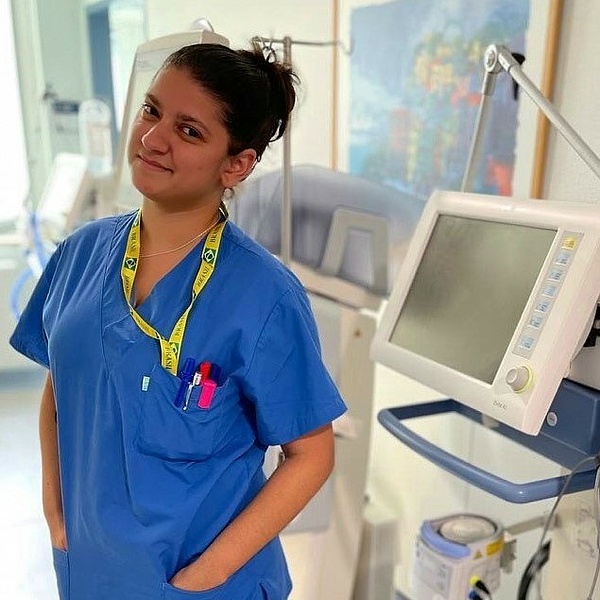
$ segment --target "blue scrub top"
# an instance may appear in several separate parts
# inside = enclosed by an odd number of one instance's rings
[[[53,551],[61,600],[218,600],[283,600],[292,587],[278,538],[272,541],[223,585],[201,593],[183,592],[167,583],[176,572],[195,559],[259,491],[265,482],[262,467],[266,446],[287,443],[335,419],[345,411],[344,403],[322,362],[316,326],[305,291],[293,274],[231,222],[226,225],[214,274],[197,299],[190,314],[180,354],[180,368],[186,357],[217,364],[222,370],[210,409],[198,408],[198,390],[194,390],[187,411],[173,405],[181,381],[161,366],[158,341],[145,335],[132,320],[121,286],[120,269],[134,213],[90,222],[61,243],[41,277],[10,341],[15,349],[51,370],[57,406],[59,455],[68,552]],[[137,311],[166,338],[188,304],[202,249],[198,246],[158,283]]]

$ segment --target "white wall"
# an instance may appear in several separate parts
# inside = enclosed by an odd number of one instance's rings
[[[563,24],[560,43],[560,50],[556,68],[556,84],[554,102],[563,115],[591,147],[596,154],[600,154],[600,112],[598,108],[600,93],[600,66],[597,57],[600,50],[600,38],[597,33],[600,25],[600,4],[595,0],[579,0],[575,2],[566,0],[564,4]],[[556,199],[600,202],[600,182],[580,158],[557,133],[553,132],[550,143],[547,165],[546,194],[549,199]]]
[[[50,2],[38,0],[38,12],[40,24],[40,32],[45,79],[46,83],[51,86],[61,99],[78,101],[87,98],[91,92],[91,84],[85,15],[81,0],[54,0]]]
[[[90,96],[91,82],[85,15],[81,0],[12,0],[15,24],[21,94],[28,157],[31,188],[30,196],[34,203],[38,201],[49,173],[54,153],[52,143],[60,136],[49,101],[45,99],[46,92],[53,90],[61,100],[80,101]]]
[[[37,4],[37,0],[13,0],[12,4],[16,47],[22,108],[23,124],[26,140],[30,187],[29,196],[33,199],[40,197],[51,163],[51,153],[47,114],[42,103],[45,85],[43,73]]]

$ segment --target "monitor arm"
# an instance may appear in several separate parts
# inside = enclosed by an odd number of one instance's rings
[[[469,191],[472,186],[474,174],[474,166],[478,160],[481,148],[481,131],[487,119],[489,107],[489,102],[494,92],[496,76],[502,71],[507,72],[512,78],[525,92],[594,173],[600,179],[600,159],[566,120],[561,115],[554,105],[545,97],[531,80],[524,73],[519,62],[506,46],[491,44],[486,50],[484,57],[484,67],[485,71],[480,105],[469,155],[460,191]]]

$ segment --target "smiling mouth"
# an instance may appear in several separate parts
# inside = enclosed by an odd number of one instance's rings
[[[136,156],[145,164],[155,169],[161,170],[169,172],[173,172],[171,171],[173,170],[149,159],[139,154]]]

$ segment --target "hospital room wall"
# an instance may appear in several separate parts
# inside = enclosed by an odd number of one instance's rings
[[[374,424],[369,491],[373,499],[384,504],[398,517],[401,540],[397,581],[400,588],[406,592],[414,537],[421,521],[425,518],[467,509],[491,514],[509,524],[529,512],[541,512],[541,506],[523,508],[498,501],[463,484],[405,448],[380,426]],[[260,34],[278,37],[285,35],[304,40],[331,40],[333,33],[333,2],[310,0],[262,1],[258,11],[255,3],[230,0],[208,0],[202,3],[183,0],[146,0],[149,37],[187,29],[193,20],[205,16],[209,18],[218,32],[228,36],[234,46],[245,45],[252,35]],[[595,58],[600,52],[600,40],[596,34],[600,25],[600,4],[595,0],[565,1],[556,77],[555,101],[564,115],[585,137],[595,151],[600,153],[600,117],[596,100],[600,95],[600,79]],[[293,132],[292,157],[294,163],[308,162],[328,166],[332,165],[332,51],[325,48],[294,47],[293,56],[304,84]],[[575,200],[600,198],[600,184],[563,140],[551,131],[547,164],[545,194],[547,198]],[[484,453],[493,464],[522,462],[525,470],[541,471],[545,469],[533,459],[522,460],[518,449],[507,450],[501,445],[463,434],[461,429],[453,426],[433,426],[438,443],[466,454]],[[383,367],[378,367],[374,415],[380,408],[436,397],[436,393],[394,373]],[[571,586],[578,578],[582,587],[591,571],[590,563],[574,551],[565,556],[576,556],[577,560],[566,561],[563,568]],[[340,106],[339,156],[342,162],[345,152],[343,106]],[[265,158],[264,168],[279,168],[279,153]],[[579,495],[584,503],[591,502],[591,493]],[[578,597],[571,588],[560,597]],[[60,0],[61,5],[69,5],[75,0]],[[583,565],[581,570],[573,569],[576,562]],[[55,2],[46,2],[47,6],[57,7]],[[18,0],[16,4],[27,5],[23,0]],[[342,40],[345,33],[341,22]],[[374,3],[358,0],[363,4]]]
[[[595,58],[600,51],[600,39],[597,33],[600,22],[600,4],[595,0],[585,0],[577,2],[566,0],[564,4],[559,52],[556,68],[556,81],[554,101],[565,118],[582,136],[596,154],[600,154],[600,112],[597,107],[600,94],[600,70]],[[550,139],[546,170],[546,198],[593,202],[600,202],[600,181],[561,137],[554,130]]]
[[[85,14],[81,7],[81,0],[52,0],[52,2],[37,1],[37,9],[40,26],[42,59],[44,63],[44,73],[49,93],[54,94],[57,100],[68,100],[79,101],[89,96],[91,92],[91,87],[88,75],[90,69],[88,55],[85,49],[87,45]],[[70,35],[64,35],[67,30]]]
[[[15,37],[15,45],[18,59],[19,77],[23,116],[23,125],[26,137],[30,183],[30,198],[34,203],[38,201],[51,168],[53,153],[64,117],[52,112],[52,101],[59,100],[78,102],[90,96],[91,88],[85,16],[82,6],[82,0],[11,0]]]

